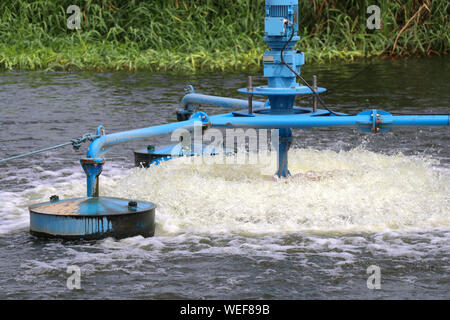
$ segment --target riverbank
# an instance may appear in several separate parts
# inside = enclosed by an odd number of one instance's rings
[[[65,70],[70,71],[85,70],[104,71],[108,70],[174,72],[189,73],[201,71],[244,71],[258,69],[261,64],[261,55],[268,48],[262,39],[263,33],[264,0],[237,0],[233,1],[195,0],[170,0],[159,3],[140,1],[111,0],[99,1],[78,1],[81,17],[79,30],[67,29],[67,19],[72,15],[65,13],[74,0],[24,2],[17,0],[0,3],[0,70]],[[450,4],[444,0],[409,0],[379,1],[382,25],[380,30],[367,30],[366,23],[367,16],[366,8],[373,3],[368,0],[329,1],[325,0],[299,0],[300,40],[296,48],[305,52],[307,63],[324,63],[380,57],[401,57],[425,55],[444,55],[448,53],[450,28],[447,16]]]

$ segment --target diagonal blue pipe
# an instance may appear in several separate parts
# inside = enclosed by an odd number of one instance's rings
[[[96,158],[101,157],[104,153],[108,151],[108,148],[118,144],[133,141],[146,139],[150,137],[163,135],[172,133],[174,130],[182,128],[189,129],[194,127],[194,122],[198,122],[200,119],[192,118],[188,120],[180,122],[173,123],[150,127],[115,133],[102,136],[91,143],[88,150],[87,157],[90,158]]]

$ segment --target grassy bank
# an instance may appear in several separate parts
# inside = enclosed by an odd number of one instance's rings
[[[264,0],[102,0],[27,0],[1,0],[0,5],[0,68],[10,70],[125,70],[130,71],[139,70],[187,72],[218,70],[223,71],[254,69],[260,67],[262,53],[268,48],[263,40]],[[366,57],[387,56],[442,55],[448,52],[450,30],[448,18],[449,2],[445,0],[344,0],[299,0],[300,12],[300,40],[296,47],[305,52],[307,62],[349,61]],[[382,30],[368,31],[366,27],[366,7],[377,3],[381,8]],[[66,9],[73,4],[79,5],[82,14],[81,30],[68,30]]]

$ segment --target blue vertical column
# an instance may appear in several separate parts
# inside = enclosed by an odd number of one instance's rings
[[[279,177],[287,177],[291,175],[288,169],[288,151],[292,142],[292,130],[289,128],[283,128],[279,129],[279,133],[278,150],[277,149],[278,155],[278,165],[276,175]]]
[[[300,73],[300,67],[304,62],[303,53],[300,53],[293,49],[294,45],[301,38],[297,36],[298,28],[298,0],[266,0],[265,7],[265,35],[264,39],[271,49],[263,54],[264,75],[268,80],[268,84],[267,88],[280,89],[280,94],[269,94],[269,101],[271,108],[270,113],[274,115],[284,115],[288,116],[294,113],[293,107],[295,99],[295,94],[289,94],[291,90],[297,87],[296,77],[293,73],[284,63],[287,63],[293,69]],[[292,131],[289,127],[284,129],[279,129],[279,139],[277,147],[278,165],[276,175],[279,177],[287,177],[291,174],[288,169],[288,153],[292,140]],[[283,57],[281,55],[283,49]]]

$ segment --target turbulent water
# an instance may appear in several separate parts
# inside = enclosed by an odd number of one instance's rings
[[[150,143],[165,143],[166,137],[115,147],[108,153],[106,165],[100,181],[101,195],[151,201],[157,204],[155,236],[151,238],[135,237],[118,241],[111,238],[89,242],[44,241],[30,236],[27,205],[45,201],[54,193],[65,199],[85,195],[85,176],[77,161],[87,149],[74,152],[67,148],[0,165],[0,298],[27,299],[57,298],[236,299],[374,298],[435,299],[450,298],[450,150],[449,128],[402,128],[378,135],[364,134],[352,129],[294,130],[295,142],[289,154],[289,169],[296,176],[287,181],[274,180],[274,155],[268,155],[258,164],[230,164],[193,161],[191,157],[178,159],[145,169],[132,167],[134,150]],[[176,107],[183,95],[182,86],[191,82],[201,93],[238,97],[235,89],[245,86],[245,75],[207,75],[185,78],[177,76],[146,74],[128,74],[2,73],[0,77],[0,158],[71,140],[103,123],[108,133],[173,121]],[[351,79],[324,98],[341,111],[352,112],[373,107],[397,112],[448,113],[449,76],[447,72],[449,61],[446,57],[392,62],[376,62],[357,78]],[[322,86],[334,87],[365,66],[363,64],[309,68],[305,74],[318,73]],[[81,268],[81,289],[69,290],[66,284],[70,265]],[[381,277],[380,289],[368,289],[368,266],[379,266]],[[222,109],[202,108],[209,114],[218,114]],[[310,103],[306,101],[296,101],[300,105]]]

